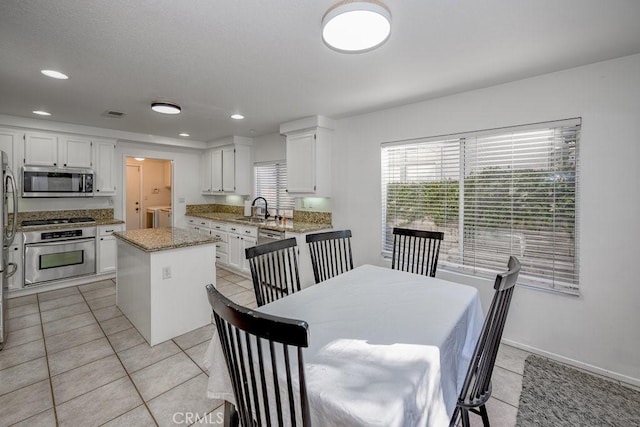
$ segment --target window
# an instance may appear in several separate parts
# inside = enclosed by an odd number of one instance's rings
[[[255,197],[263,197],[267,200],[270,212],[274,215],[284,216],[290,218],[293,216],[293,210],[295,206],[295,199],[287,194],[287,171],[285,162],[279,162],[277,163],[262,163],[256,164],[254,168],[255,184]]]
[[[581,122],[579,118],[563,121],[381,144],[382,180],[383,254],[390,255],[393,241],[392,228],[397,227],[442,231],[446,235],[441,247],[439,263],[449,269],[487,277],[495,277],[495,273],[505,268],[509,255],[517,255],[522,265],[519,283],[576,294],[578,290],[578,250],[577,228],[578,164],[577,151]]]

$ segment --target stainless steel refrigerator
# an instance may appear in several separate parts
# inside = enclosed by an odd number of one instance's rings
[[[2,175],[2,185],[0,185],[0,198],[2,202],[0,205],[0,229],[3,235],[2,256],[0,260],[0,349],[3,349],[7,336],[7,305],[8,277],[15,272],[16,265],[8,262],[8,251],[14,239],[17,226],[17,194],[16,190],[15,179],[9,167],[7,152],[1,151]],[[13,215],[12,226],[8,227],[9,221],[9,201],[8,199],[11,192],[12,198],[11,208]]]

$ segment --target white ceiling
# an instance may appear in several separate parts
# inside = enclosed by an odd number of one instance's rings
[[[33,118],[32,110],[43,109],[53,113],[49,120],[176,138],[179,132],[189,132],[193,140],[208,141],[231,135],[252,137],[279,131],[279,123],[318,114],[336,119],[636,53],[640,53],[640,0],[385,0],[392,14],[392,35],[381,48],[364,54],[341,54],[326,47],[321,40],[321,17],[336,0],[1,0],[0,5],[0,113]],[[184,107],[181,116],[167,116],[152,112],[148,105],[155,99],[171,99]],[[63,82],[42,76],[39,71],[46,68],[64,71],[71,79]],[[127,113],[121,120],[102,116],[107,109]],[[246,116],[244,121],[233,121],[228,115],[238,112]]]

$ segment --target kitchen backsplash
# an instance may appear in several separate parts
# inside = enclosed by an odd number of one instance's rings
[[[91,217],[97,220],[108,219],[114,219],[114,209],[110,208],[105,209],[96,209],[74,210],[39,211],[23,212],[18,212],[18,219],[19,223],[25,220],[49,219],[56,218],[68,218],[87,217]]]
[[[195,205],[186,205],[186,215],[195,214],[220,212],[223,213],[231,213],[239,215],[243,215],[243,206],[236,206],[220,204],[199,204]],[[330,212],[326,212],[304,211],[294,210],[293,217],[294,222],[317,224],[331,224],[332,219]]]
[[[294,210],[293,218],[294,222],[310,223],[315,224],[332,224],[331,212],[324,212],[304,211]]]
[[[236,215],[242,216],[244,212],[243,206],[236,206],[220,204],[198,204],[196,205],[186,205],[186,215],[202,213],[211,213],[216,212],[238,214]]]

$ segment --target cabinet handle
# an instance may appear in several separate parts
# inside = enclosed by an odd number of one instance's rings
[[[65,167],[68,165],[65,163],[64,166]]]
[[[56,166],[58,164],[54,162],[53,165]]]
[[[100,238],[101,241],[105,240],[103,239],[105,238]]]

